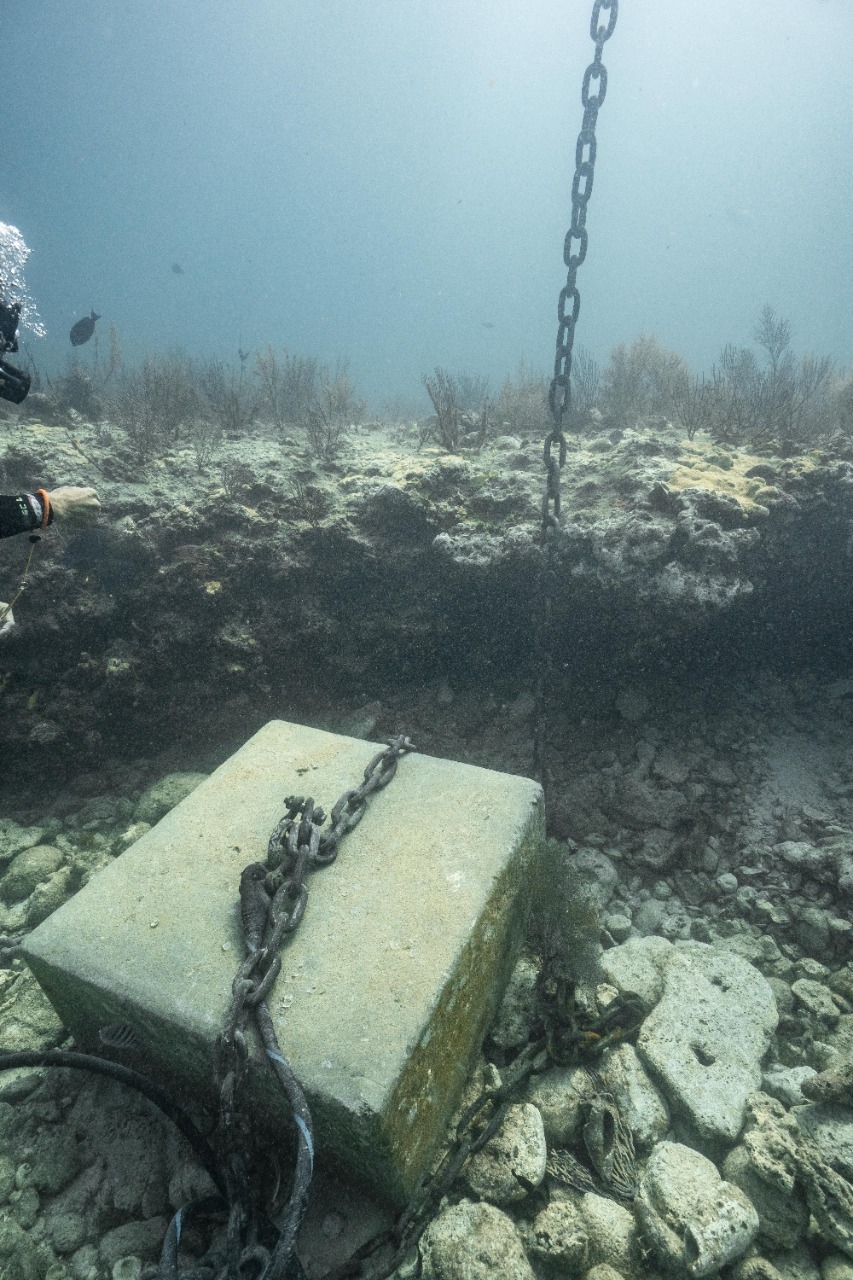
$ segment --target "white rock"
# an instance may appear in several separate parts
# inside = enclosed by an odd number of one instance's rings
[[[526,1257],[520,1236],[512,1220],[500,1210],[491,1205],[464,1200],[444,1210],[429,1226],[421,1239],[419,1247],[423,1280],[496,1280],[535,1280],[534,1273]]]
[[[529,1102],[510,1106],[498,1132],[483,1148],[472,1156],[466,1165],[465,1177],[474,1195],[498,1205],[506,1205],[523,1199],[531,1189],[541,1183],[545,1175],[547,1152],[542,1116],[535,1106]]]
[[[643,1175],[635,1203],[635,1210],[644,1234],[656,1257],[665,1269],[697,1278],[712,1274],[747,1251],[758,1231],[759,1217],[746,1195],[737,1187],[722,1180],[714,1164],[693,1149],[677,1143],[662,1142],[653,1150]]]
[[[613,1095],[621,1115],[631,1129],[638,1152],[647,1152],[664,1137],[670,1126],[670,1116],[666,1101],[645,1070],[633,1046],[622,1043],[609,1054],[599,1073],[606,1089]]]
[[[761,1086],[761,1063],[778,1020],[772,989],[758,970],[735,955],[698,942],[674,946],[665,966],[663,996],[642,1025],[637,1044],[638,1053],[655,1078],[673,1109],[685,1115],[703,1138],[734,1143],[743,1125],[747,1097]]]

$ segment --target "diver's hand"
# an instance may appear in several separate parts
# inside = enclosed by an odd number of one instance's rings
[[[0,601],[0,640],[8,635],[15,626],[15,620],[11,608],[4,602]]]
[[[89,487],[62,486],[48,493],[49,500],[57,520],[64,524],[75,525],[87,524],[96,518],[100,503],[95,490]]]

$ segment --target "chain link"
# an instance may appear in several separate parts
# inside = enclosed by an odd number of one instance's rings
[[[553,376],[549,388],[549,402],[553,424],[543,444],[543,463],[546,471],[541,514],[541,558],[537,593],[536,630],[534,645],[535,699],[533,742],[533,768],[546,790],[550,774],[546,758],[547,702],[553,674],[553,645],[552,632],[556,587],[555,542],[561,514],[561,470],[565,463],[567,446],[562,422],[571,405],[571,370],[574,335],[580,309],[580,295],[577,285],[577,272],[586,257],[588,242],[586,223],[587,206],[592,192],[597,149],[595,131],[597,116],[607,91],[607,72],[602,60],[603,46],[613,33],[618,13],[618,0],[594,0],[589,31],[596,48],[593,59],[584,73],[581,97],[584,114],[576,144],[570,227],[564,239],[563,257],[568,276],[558,298],[558,325]],[[606,24],[601,23],[603,13],[607,16]]]

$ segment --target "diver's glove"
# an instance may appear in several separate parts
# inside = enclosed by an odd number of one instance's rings
[[[81,527],[91,524],[96,517],[101,506],[95,490],[91,487],[71,486],[60,486],[47,494],[53,515],[65,526]]]
[[[0,601],[0,639],[4,638],[11,632],[15,625],[14,616],[12,612],[11,607],[4,602]]]

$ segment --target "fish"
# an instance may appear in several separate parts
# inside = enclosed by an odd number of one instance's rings
[[[184,275],[184,270],[180,263],[174,261],[171,266],[171,270],[174,274],[179,275]]]
[[[91,315],[78,320],[72,327],[70,331],[70,340],[73,346],[78,346],[84,344],[91,338],[95,328],[95,322],[102,317],[92,310]]]

